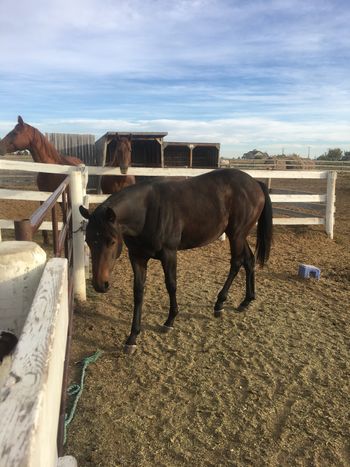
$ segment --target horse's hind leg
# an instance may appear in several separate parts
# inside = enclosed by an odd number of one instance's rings
[[[246,274],[246,294],[244,299],[238,307],[238,311],[243,311],[247,307],[248,307],[251,301],[255,299],[255,258],[253,253],[249,246],[248,242],[245,240],[244,259],[243,264]]]
[[[241,267],[243,262],[244,248],[244,244],[242,241],[229,237],[230,241],[231,257],[231,261],[230,270],[227,278],[223,287],[219,293],[217,299],[216,303],[214,307],[214,316],[219,317],[224,306],[224,303],[227,299],[228,293],[234,279],[238,273]]]
[[[166,286],[169,296],[170,301],[169,314],[167,319],[163,326],[164,331],[167,331],[173,328],[173,324],[177,314],[178,314],[178,308],[176,295],[177,281],[176,277],[177,265],[177,252],[172,250],[165,250],[162,256],[161,261],[165,277]]]

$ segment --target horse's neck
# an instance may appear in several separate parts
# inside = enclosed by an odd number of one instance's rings
[[[121,227],[122,233],[131,236],[136,236],[140,234],[143,228],[145,222],[146,212],[146,208],[139,205],[135,206],[133,202],[133,196],[122,196],[118,201],[113,207],[115,212],[118,223]]]
[[[47,163],[56,164],[62,164],[61,160],[61,156],[54,146],[37,130],[36,130],[30,145],[29,149],[35,162]]]

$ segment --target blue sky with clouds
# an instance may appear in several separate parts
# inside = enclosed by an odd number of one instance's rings
[[[222,156],[236,157],[251,149],[257,148],[275,154],[281,151],[316,157],[334,146],[350,151],[350,2],[346,0],[132,0],[0,0],[0,136],[4,135],[15,125],[18,114],[42,131],[94,133],[97,137],[108,131],[168,131],[168,141],[203,141],[220,142]]]

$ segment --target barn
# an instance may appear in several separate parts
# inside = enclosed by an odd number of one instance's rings
[[[97,165],[103,166],[109,163],[115,147],[118,136],[126,136],[131,135],[132,139],[132,165],[136,167],[182,167],[205,168],[213,168],[219,166],[219,161],[220,143],[171,142],[163,141],[168,132],[108,132],[95,142]]]

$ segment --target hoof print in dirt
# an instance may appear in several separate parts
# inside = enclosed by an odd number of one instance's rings
[[[252,301],[251,301],[247,303],[243,302],[235,309],[235,312],[238,313],[245,312],[251,310],[253,306],[254,302]]]

